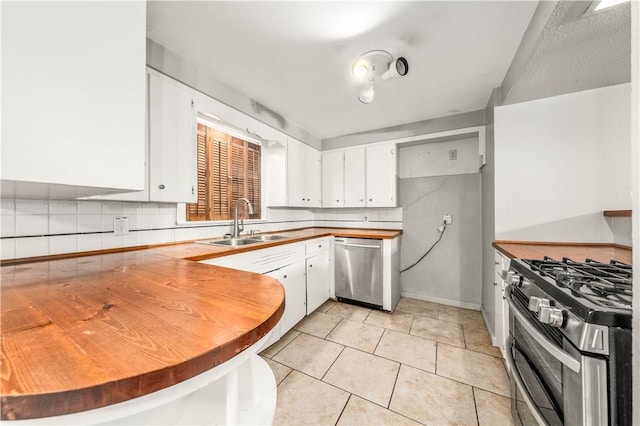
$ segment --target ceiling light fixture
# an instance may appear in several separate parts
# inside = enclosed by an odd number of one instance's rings
[[[363,103],[368,104],[372,102],[375,94],[373,87],[373,84],[372,84],[361,91],[358,97],[358,100]]]
[[[409,68],[408,61],[403,57],[399,57],[394,60],[392,56],[388,52],[381,50],[373,50],[364,53],[353,62],[352,67],[352,73],[355,78],[359,80],[367,80],[368,84],[359,94],[358,99],[363,103],[367,104],[372,102],[375,93],[373,87],[376,77],[380,77],[383,81],[404,76],[408,73]]]

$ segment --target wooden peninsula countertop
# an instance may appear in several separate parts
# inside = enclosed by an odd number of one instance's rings
[[[310,228],[276,233],[291,237],[285,240],[253,244],[249,247],[229,248],[190,242],[116,252],[68,255],[4,261],[1,270],[1,315],[2,343],[1,384],[2,420],[32,419],[73,413],[101,407],[135,398],[173,385],[202,373],[232,358],[261,339],[276,325],[284,311],[284,289],[277,281],[267,276],[199,263],[195,261],[332,235],[372,238],[396,238],[402,231],[389,231],[324,228]]]
[[[588,258],[601,262],[608,263],[612,260],[616,260],[628,264],[632,264],[632,249],[628,247],[614,244],[598,243],[567,243],[545,242],[507,241],[495,241],[492,246],[509,257],[523,259],[541,259],[545,256],[560,260],[564,257],[568,257],[575,261],[583,262]]]

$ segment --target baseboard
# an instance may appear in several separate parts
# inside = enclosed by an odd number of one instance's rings
[[[438,298],[433,297],[420,294],[405,292],[401,292],[401,296],[404,297],[414,299],[446,305],[451,306],[479,311],[481,311],[481,305],[472,303],[458,301]]]
[[[496,341],[495,330],[491,327],[490,326],[486,312],[484,309],[481,309],[482,316],[487,330],[493,346],[498,347],[500,346],[496,343]]]

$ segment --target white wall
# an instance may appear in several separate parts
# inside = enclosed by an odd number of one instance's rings
[[[551,241],[613,242],[613,233],[602,214],[604,210],[631,209],[631,175],[629,119],[630,103],[630,85],[624,84],[495,108],[495,227],[496,239]]]

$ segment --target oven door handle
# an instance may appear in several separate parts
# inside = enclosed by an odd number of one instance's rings
[[[522,396],[532,415],[539,425],[548,425],[548,423],[543,416],[531,396],[523,381],[515,364],[512,351],[512,338],[509,336],[506,343],[507,347],[506,356],[506,361],[508,365],[511,376],[515,382],[516,387],[519,389]]]
[[[508,285],[505,290],[507,294],[506,301],[507,301],[511,311],[525,329],[536,341],[536,342],[558,361],[576,373],[580,372],[581,363],[569,354],[556,346],[553,342],[548,339],[531,324],[528,319],[520,312],[518,307],[514,303],[511,298],[512,286]]]

